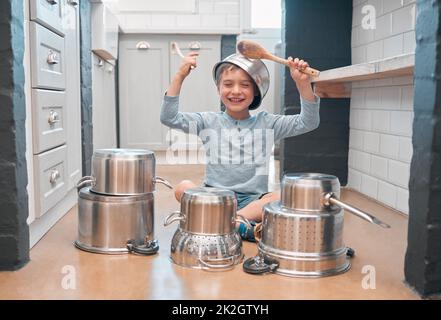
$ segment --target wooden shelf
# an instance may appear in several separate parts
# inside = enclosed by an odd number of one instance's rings
[[[413,74],[415,59],[415,54],[411,54],[406,54],[372,62],[364,63],[323,71],[320,74],[318,78],[313,80],[315,87],[316,94],[324,98],[346,98],[351,96],[351,82],[405,76]]]

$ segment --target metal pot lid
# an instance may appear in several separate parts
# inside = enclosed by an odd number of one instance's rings
[[[124,203],[128,203],[136,201],[143,201],[148,200],[153,198],[153,193],[147,193],[139,195],[121,196],[111,195],[107,195],[98,193],[91,191],[91,186],[82,188],[79,192],[79,196],[80,198],[94,201],[103,202]]]
[[[120,159],[137,159],[154,158],[154,152],[146,149],[130,149],[115,148],[111,149],[99,149],[94,151],[93,157],[98,158],[106,158],[113,159],[111,158]]]

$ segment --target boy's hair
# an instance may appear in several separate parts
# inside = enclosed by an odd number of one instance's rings
[[[228,62],[224,62],[216,69],[216,73],[215,77],[216,81],[216,85],[219,86],[222,74],[227,71],[240,70],[238,69],[243,70],[243,69],[236,65]],[[245,72],[252,81],[253,85],[254,94],[257,95],[259,92],[257,85],[253,79]]]

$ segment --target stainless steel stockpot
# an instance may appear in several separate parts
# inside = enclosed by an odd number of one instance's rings
[[[388,228],[389,226],[373,216],[338,200],[340,193],[340,182],[336,176],[317,173],[296,173],[284,175],[281,185],[281,201],[273,202],[266,204],[263,209],[263,220],[261,226],[261,237],[258,246],[259,255],[245,261],[243,267],[245,272],[258,274],[271,271],[283,275],[298,277],[320,277],[338,274],[349,270],[350,266],[349,258],[354,254],[353,250],[345,246],[343,242],[344,209],[372,223]]]
[[[237,200],[234,192],[232,191],[209,187],[200,187],[186,190],[181,199],[181,210],[171,213],[165,220],[164,225],[166,226],[176,221],[180,221],[179,228],[187,232],[199,234],[212,235],[221,235],[233,232],[237,221],[243,221],[242,217],[236,218]]]
[[[92,158],[92,171],[90,176],[85,176],[78,182],[77,187],[79,187],[90,184],[92,192],[107,195],[121,196],[130,195],[139,195],[154,192],[156,183],[161,183],[172,189],[172,186],[167,181],[160,177],[155,176],[155,157],[152,151],[141,149],[99,149],[94,152]]]
[[[152,193],[135,196],[125,196],[123,197],[102,195],[90,192],[90,186],[80,189],[78,203],[78,237],[74,245],[83,250],[96,253],[117,254],[132,252],[149,255],[156,253],[159,248],[157,241],[154,238],[154,197]]]
[[[243,258],[241,237],[235,229],[235,223],[239,221],[249,223],[244,217],[236,217],[237,200],[234,192],[217,188],[201,187],[186,190],[181,199],[181,210],[171,213],[164,222],[165,227],[176,221],[180,222],[179,226],[173,236],[171,244],[171,259],[175,264],[186,267],[208,270],[222,270],[230,268],[241,262]]]

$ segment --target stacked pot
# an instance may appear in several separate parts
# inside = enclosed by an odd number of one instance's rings
[[[237,215],[237,200],[234,192],[227,190],[209,187],[200,187],[186,190],[181,199],[181,210],[172,213],[164,220],[164,225],[167,226],[174,222],[179,221],[179,225],[171,241],[171,260],[176,264],[185,267],[209,270],[219,270],[231,268],[243,260],[241,237],[235,229],[235,223],[239,221],[249,223],[242,217]]]
[[[296,277],[320,277],[333,275],[345,272],[350,268],[350,258],[354,254],[353,250],[345,246],[343,242],[344,209],[371,223],[373,223],[385,228],[389,228],[389,226],[373,216],[349,205],[339,200],[340,192],[340,182],[336,176],[318,173],[294,173],[283,176],[281,187],[281,201],[272,202],[265,205],[263,209],[263,219],[261,227],[261,238],[258,245],[258,255],[245,261],[243,267],[246,272],[256,274],[268,272],[274,272],[282,275]]]
[[[155,157],[153,151],[138,149],[101,149],[95,151],[92,157],[92,171],[90,176],[85,176],[78,183],[76,187],[80,188],[78,203],[78,239],[74,242],[78,248],[94,253],[117,254],[131,252],[148,255],[155,254],[159,248],[158,242],[154,237],[154,192],[156,183],[161,183],[172,189],[172,187],[167,181],[155,175]]]

